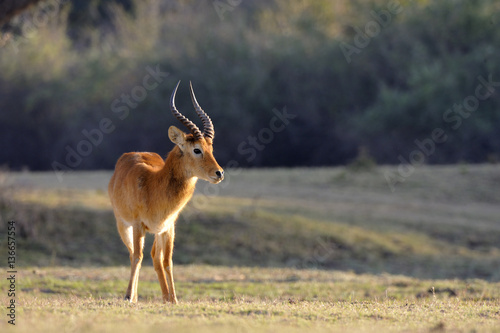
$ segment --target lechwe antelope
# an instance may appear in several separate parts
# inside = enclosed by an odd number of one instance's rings
[[[108,187],[108,191],[116,220],[119,233],[130,253],[131,269],[130,279],[125,298],[131,302],[136,302],[139,273],[143,257],[144,240],[146,232],[155,234],[151,254],[162,292],[164,302],[177,303],[174,284],[172,259],[175,231],[175,222],[180,212],[193,195],[196,183],[199,178],[215,184],[223,180],[224,172],[213,156],[214,127],[210,118],[200,107],[195,97],[191,83],[190,88],[191,98],[196,111],[203,124],[203,134],[196,125],[180,113],[175,107],[175,96],[180,80],[171,95],[170,107],[173,114],[192,133],[186,134],[175,126],[171,126],[168,131],[169,138],[175,145],[164,161],[158,154],[146,152],[137,152],[125,153],[118,159]]]

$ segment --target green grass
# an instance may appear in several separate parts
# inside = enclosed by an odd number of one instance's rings
[[[25,267],[18,272],[17,327],[9,329],[5,322],[0,323],[3,332],[31,331],[36,326],[38,331],[68,330],[78,332],[96,331],[105,332],[131,328],[153,332],[175,327],[182,331],[205,330],[214,331],[253,330],[339,330],[374,331],[429,330],[441,327],[448,329],[473,329],[477,331],[496,331],[500,317],[500,284],[478,280],[422,280],[402,276],[386,275],[356,274],[347,272],[280,268],[219,267],[200,265],[178,265],[175,271],[180,304],[176,306],[161,303],[160,289],[152,267],[143,267],[139,288],[140,296],[138,304],[129,304],[121,299],[127,284],[128,269],[123,267],[115,268],[69,268],[65,267],[45,268]],[[0,284],[2,295],[6,294],[7,284],[3,279]]]
[[[425,278],[481,278],[500,281],[500,244],[500,226],[498,218],[500,214],[500,167],[493,165],[467,166],[421,167],[392,193],[383,174],[396,168],[380,167],[364,172],[353,171],[349,168],[291,169],[245,170],[241,172],[229,170],[225,181],[216,186],[200,181],[195,195],[182,214],[177,224],[174,262],[184,264],[193,263],[219,265],[341,269],[364,273],[381,273],[402,274]],[[60,184],[52,173],[5,173],[0,210],[5,219],[17,219],[20,235],[19,242],[23,250],[21,265],[128,265],[128,255],[117,233],[106,190],[110,172],[79,172],[66,175]],[[145,246],[148,252],[153,239],[150,235]]]
[[[383,174],[395,168],[375,167],[362,172],[351,168],[228,170],[226,180],[217,187],[199,181],[196,194],[178,221],[174,257],[174,272],[180,306],[162,305],[159,285],[149,258],[152,236],[147,236],[145,261],[141,273],[138,304],[132,306],[122,301],[129,277],[128,254],[117,233],[106,192],[110,172],[79,172],[66,175],[62,184],[50,173],[5,173],[1,175],[2,189],[0,212],[3,220],[15,219],[17,228],[17,275],[18,330],[27,331],[36,325],[40,331],[68,330],[104,332],[130,328],[154,332],[166,329],[224,331],[324,330],[387,331],[494,331],[500,322],[500,224],[500,167],[493,165],[421,167],[392,193]],[[0,286],[3,303],[7,302],[7,280],[1,279]],[[4,320],[0,325],[2,332],[9,328]],[[7,238],[2,229],[0,247]]]

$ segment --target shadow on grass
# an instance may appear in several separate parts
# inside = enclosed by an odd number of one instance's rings
[[[428,230],[424,233],[414,231],[401,234],[376,232],[359,227],[314,220],[301,216],[289,216],[256,210],[240,214],[190,214],[191,220],[180,219],[177,225],[174,259],[175,264],[204,264],[228,266],[290,267],[302,269],[329,269],[353,271],[357,273],[390,273],[430,279],[453,278],[463,279],[478,278],[493,281],[500,281],[498,244],[488,241],[500,238],[485,231],[485,235],[469,230],[458,230],[445,234],[438,230]],[[112,212],[105,210],[99,211],[81,207],[49,207],[10,200],[3,197],[0,202],[0,211],[2,221],[15,220],[17,228],[18,265],[52,266],[57,265],[79,266],[92,265],[129,265],[128,253],[117,232]],[[146,239],[144,265],[151,265],[149,254],[154,236],[148,235]]]

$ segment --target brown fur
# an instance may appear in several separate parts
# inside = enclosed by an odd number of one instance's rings
[[[175,233],[175,220],[182,209],[192,197],[198,177],[216,184],[223,179],[223,171],[213,156],[212,140],[204,137],[198,140],[193,139],[191,134],[187,135],[172,125],[169,129],[169,137],[176,145],[164,161],[158,154],[133,152],[123,154],[116,163],[115,170],[108,187],[108,191],[116,219],[118,231],[130,254],[131,268],[130,280],[125,298],[133,302],[137,301],[137,288],[140,269],[143,257],[144,238],[147,231],[156,235],[151,253],[162,291],[164,302],[177,303],[172,272],[172,256]],[[202,150],[202,154],[195,154],[194,149]]]

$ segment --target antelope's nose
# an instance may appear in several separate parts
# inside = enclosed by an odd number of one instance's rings
[[[224,171],[222,170],[217,170],[215,173],[218,178],[222,180],[224,177]]]

